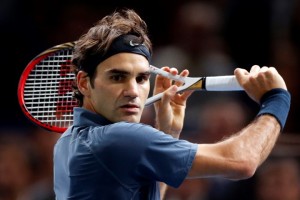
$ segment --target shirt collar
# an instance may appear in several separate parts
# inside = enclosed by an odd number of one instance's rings
[[[80,107],[75,107],[74,110],[74,120],[73,125],[76,126],[97,126],[102,125],[102,126],[110,124],[112,124],[113,123],[100,115],[90,111],[84,108]]]

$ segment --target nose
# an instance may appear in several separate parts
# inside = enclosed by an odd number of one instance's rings
[[[124,92],[124,96],[129,97],[137,97],[138,95],[138,84],[136,80],[135,79],[131,79],[133,80],[128,81],[125,87]]]

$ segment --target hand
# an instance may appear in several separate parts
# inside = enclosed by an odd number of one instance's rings
[[[277,88],[287,89],[286,85],[283,79],[276,69],[273,67],[267,67],[265,66],[260,68],[258,65],[253,65],[250,70],[250,72],[244,69],[239,68],[235,69],[234,73],[240,85],[244,88],[246,92],[249,96],[251,98],[258,103],[259,103],[262,96],[268,91],[272,89]]]
[[[194,91],[188,91],[181,93],[176,93],[178,88],[182,83],[173,81],[169,79],[159,75],[157,75],[155,81],[154,91],[154,95],[159,93],[164,92],[164,93],[160,101],[156,102],[154,105],[156,116],[156,125],[158,129],[172,135],[174,137],[178,138],[183,127],[184,118],[185,114],[186,102],[188,98],[192,93]],[[162,69],[173,74],[177,76],[178,72],[176,68],[163,67]],[[189,72],[188,70],[184,70],[179,74],[184,77],[188,76]]]

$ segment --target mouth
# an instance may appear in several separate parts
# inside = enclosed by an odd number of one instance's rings
[[[140,110],[140,106],[138,104],[134,104],[131,103],[127,104],[120,106],[121,109],[127,113],[138,113]]]

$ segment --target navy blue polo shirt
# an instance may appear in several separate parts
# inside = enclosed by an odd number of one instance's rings
[[[126,200],[147,199],[156,200],[160,199],[159,185],[158,182],[163,182],[173,187],[178,187],[186,177],[191,167],[198,145],[184,140],[178,140],[148,125],[137,123],[120,122],[116,123],[112,123],[101,116],[97,114],[81,108],[74,108],[74,123],[61,137],[57,142],[54,149],[54,188],[57,200],[75,199],[86,200],[99,200],[103,199],[112,200]]]

